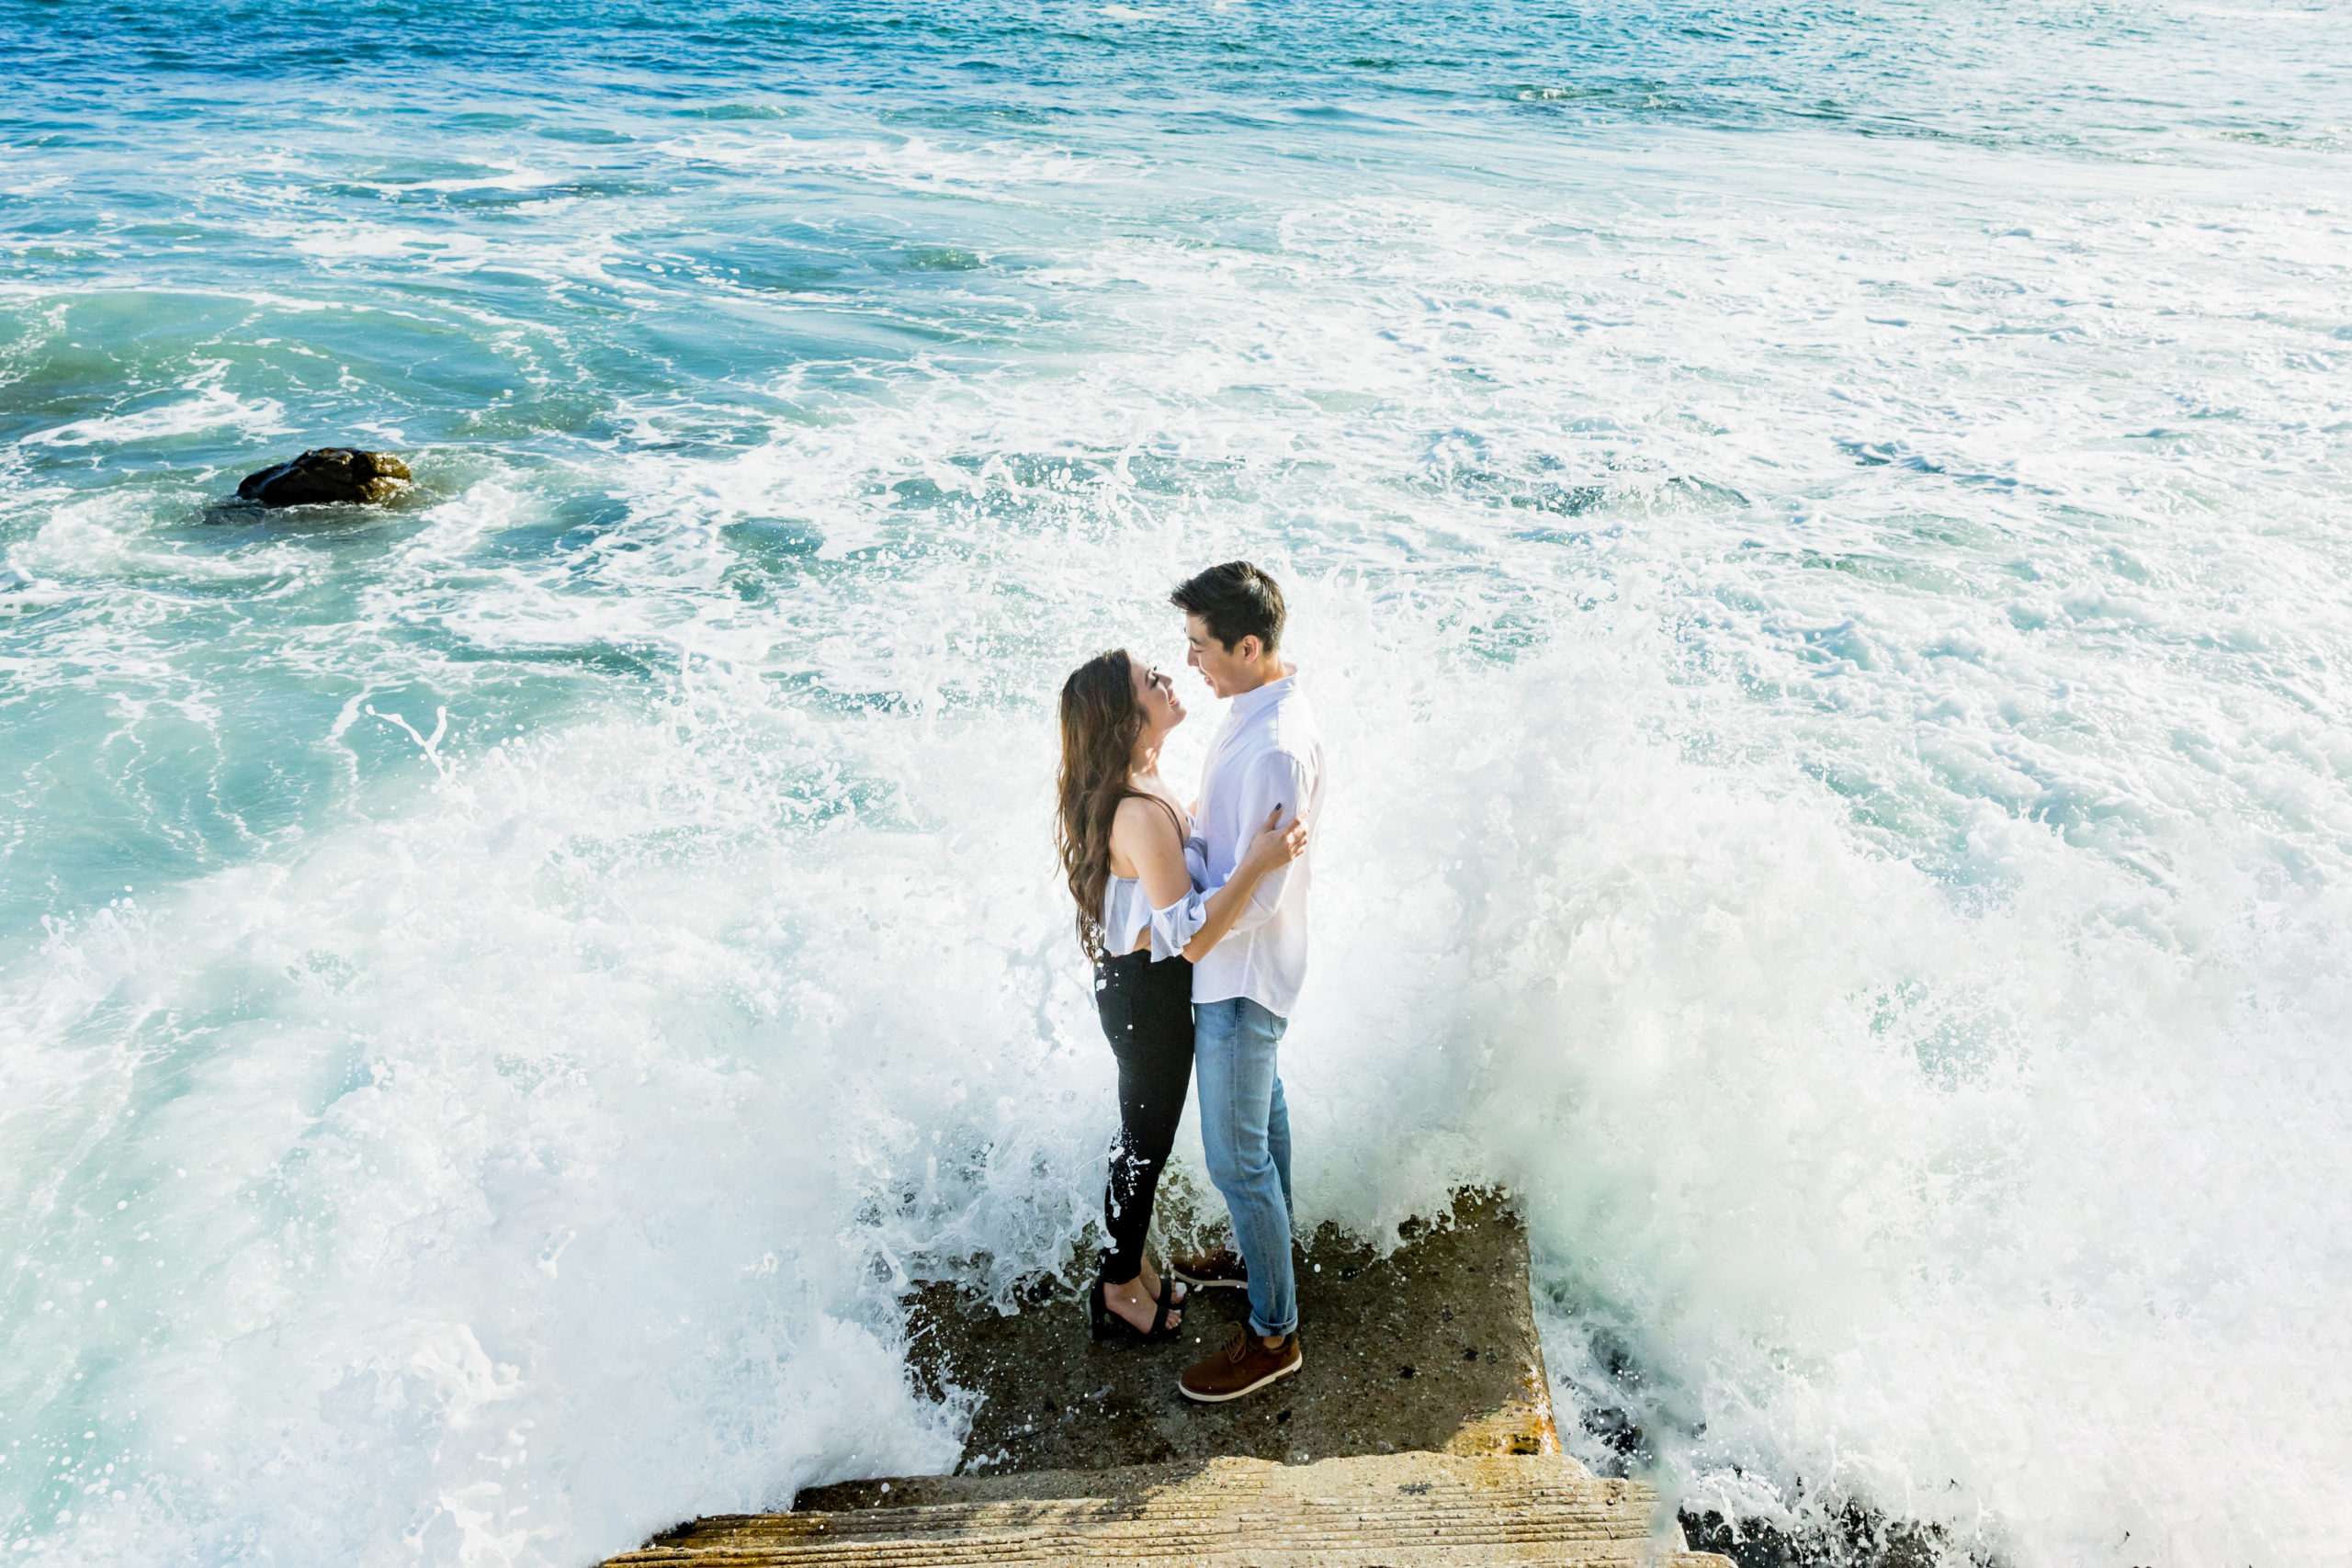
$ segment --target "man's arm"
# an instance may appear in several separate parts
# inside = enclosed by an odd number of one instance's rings
[[[1307,760],[1285,751],[1272,751],[1253,761],[1242,784],[1240,820],[1250,825],[1263,823],[1270,813],[1279,808],[1281,823],[1294,822],[1309,803],[1314,778]],[[1264,876],[1234,920],[1227,936],[1245,933],[1263,924],[1278,910],[1292,868],[1286,864]]]

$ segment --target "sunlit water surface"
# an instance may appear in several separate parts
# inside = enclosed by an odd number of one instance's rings
[[[694,1513],[785,1506],[802,1484],[952,1465],[963,1415],[909,1391],[892,1303],[907,1280],[956,1277],[997,1292],[1089,1245],[1113,1083],[1046,843],[1054,686],[1098,647],[1180,658],[1166,587],[1199,564],[1246,554],[1283,575],[1336,778],[1318,845],[1316,970],[1285,1048],[1305,1215],[1381,1235],[1466,1180],[1517,1189],[1535,1235],[1546,1347],[1571,1449],[1705,1509],[1805,1528],[1859,1503],[2018,1564],[2289,1564],[2338,1558],[2352,1427],[2352,17],[2341,7],[1870,0],[1852,6],[1188,6],[0,4],[0,1546],[47,1563],[584,1563]],[[220,504],[250,468],[333,441],[408,453],[420,493],[376,514],[263,517]],[[1178,772],[1194,767],[1215,707],[1196,685]]]

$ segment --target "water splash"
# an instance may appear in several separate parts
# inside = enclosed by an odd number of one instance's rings
[[[1247,553],[1283,574],[1341,786],[1322,833],[1317,971],[1289,1042],[1306,1209],[1377,1234],[1472,1179],[1526,1194],[1562,1405],[1589,1459],[1654,1468],[1687,1506],[1815,1530],[1867,1505],[2022,1563],[2263,1561],[2321,1554],[2352,1422],[2333,1197],[2345,1190],[2344,908],[2341,259],[2324,15],[2294,39],[2205,10],[2064,17],[2001,6],[1812,19],[1644,7],[1572,28],[1526,13],[950,11],[920,39],[846,18],[709,11],[729,56],[555,7],[476,28],[469,66],[191,107],[141,29],[243,28],[239,70],[317,35],[301,12],[30,19],[17,32],[51,93],[9,123],[40,149],[0,304],[6,760],[0,806],[1,1543],[47,1561],[583,1561],[693,1512],[778,1506],[807,1483],[952,1463],[962,1416],[908,1393],[891,1303],[906,1280],[951,1276],[996,1291],[1086,1240],[1110,1085],[1046,852],[1046,693],[1100,645],[1174,651],[1164,585],[1200,562]],[[415,454],[417,505],[290,523],[214,508],[257,451],[358,432]],[[121,153],[187,141],[208,130],[184,178]]]

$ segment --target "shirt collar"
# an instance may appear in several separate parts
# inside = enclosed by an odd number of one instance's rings
[[[1253,716],[1296,689],[1298,671],[1295,664],[1284,663],[1282,677],[1232,699],[1228,714],[1238,721]]]

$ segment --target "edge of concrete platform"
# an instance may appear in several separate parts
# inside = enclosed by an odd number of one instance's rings
[[[1326,1460],[1305,1465],[1227,1457],[1175,1464],[1019,1475],[910,1478],[843,1507],[711,1517],[658,1537],[615,1564],[728,1564],[737,1568],[859,1564],[859,1568],[945,1568],[978,1563],[1107,1564],[1143,1557],[1232,1568],[1438,1568],[1573,1562],[1729,1568],[1725,1559],[1691,1551],[1647,1483],[1595,1476],[1566,1455],[1470,1457],[1418,1452]]]

